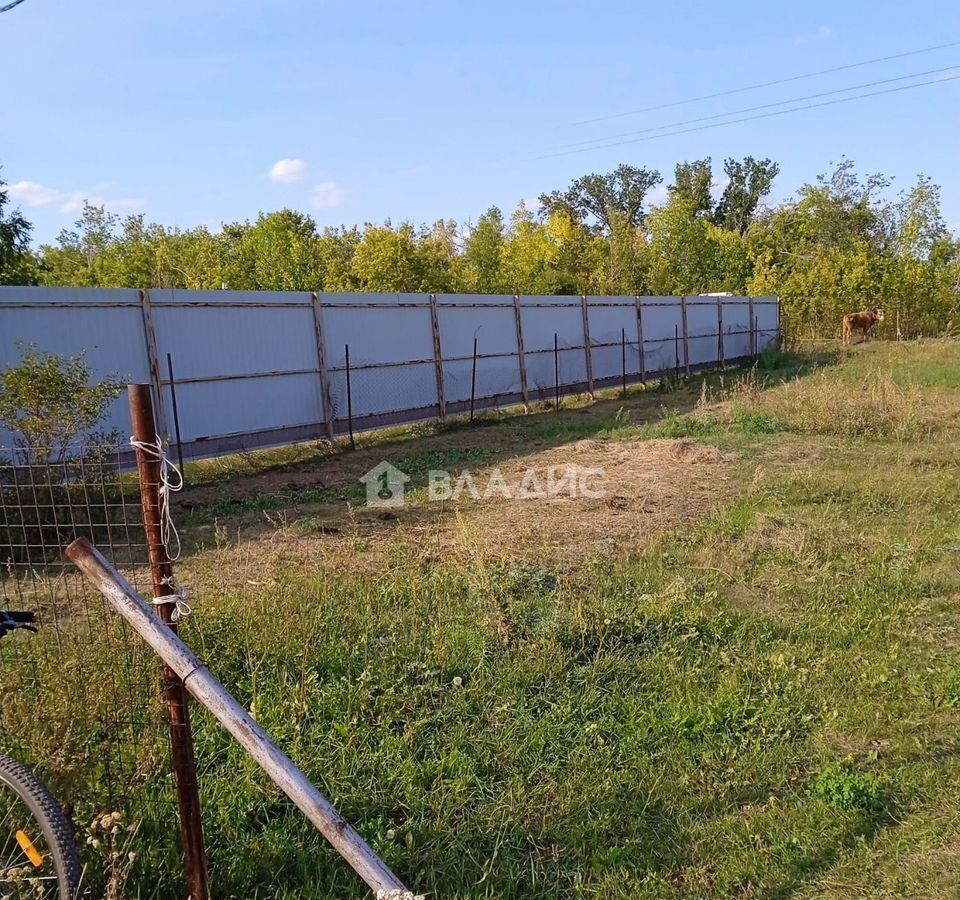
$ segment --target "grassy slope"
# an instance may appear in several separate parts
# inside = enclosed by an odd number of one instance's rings
[[[221,545],[198,551],[181,566],[195,584],[212,579],[187,638],[395,869],[416,888],[440,898],[604,898],[732,896],[956,896],[960,889],[960,764],[956,733],[960,717],[958,457],[960,453],[960,344],[863,346],[837,359],[775,357],[733,389],[712,379],[700,408],[692,411],[701,384],[680,392],[600,405],[588,415],[524,417],[453,435],[452,441],[392,446],[414,469],[497,462],[476,440],[512,456],[588,436],[606,440],[686,436],[737,454],[713,513],[604,558],[544,560],[522,552],[526,534],[500,553],[485,547],[451,560],[413,556],[402,529],[375,533],[386,560],[371,575],[288,552],[278,533],[351,518],[329,503],[358,496],[347,482],[317,489],[296,484],[297,466],[325,466],[311,455],[288,469],[290,485],[269,492],[243,492],[236,480],[191,506],[188,531]],[[199,727],[209,843],[218,897],[364,897],[356,881],[209,721]],[[663,403],[680,411],[652,424],[643,421]],[[342,538],[317,533],[317,555]],[[159,896],[145,877],[130,895]]]

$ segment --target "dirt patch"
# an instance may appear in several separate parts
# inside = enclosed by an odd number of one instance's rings
[[[592,492],[603,496],[561,495],[544,499],[525,500],[497,498],[459,503],[457,508],[465,524],[494,554],[561,558],[618,555],[635,551],[652,534],[704,516],[716,506],[727,480],[725,465],[733,456],[688,440],[610,441],[585,440],[525,457],[500,468],[508,485],[519,483],[528,469],[545,474],[552,468],[576,467],[603,472],[589,479]]]
[[[687,440],[611,441],[584,440],[526,455],[509,458],[497,464],[507,486],[516,488],[530,469],[543,484],[549,470],[576,467],[603,472],[590,477],[590,487],[598,496],[585,497],[566,494],[540,499],[508,499],[499,495],[479,500],[429,501],[424,490],[415,493],[404,507],[385,519],[377,509],[334,504],[290,508],[270,514],[269,523],[239,526],[229,534],[229,545],[214,553],[222,558],[207,575],[233,565],[222,556],[256,557],[268,568],[331,569],[364,572],[380,571],[415,560],[426,566],[453,558],[467,565],[478,557],[545,561],[562,567],[588,557],[628,555],[640,549],[651,536],[706,516],[728,496],[733,455]],[[480,492],[488,485],[493,468],[487,465],[469,470]]]

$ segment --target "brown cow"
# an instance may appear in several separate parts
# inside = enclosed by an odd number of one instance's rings
[[[844,315],[842,322],[842,339],[844,346],[850,343],[854,332],[862,332],[864,340],[869,340],[873,335],[877,324],[884,321],[885,311],[881,308]]]

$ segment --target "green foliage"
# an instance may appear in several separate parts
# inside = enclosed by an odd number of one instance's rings
[[[842,810],[855,810],[869,812],[876,812],[882,808],[883,798],[881,785],[875,774],[858,772],[850,761],[845,761],[839,764],[829,766],[820,772],[811,784],[811,793],[831,805]]]
[[[30,226],[17,211],[4,217],[5,194],[0,191],[0,283],[206,289],[413,292],[686,295],[717,291],[781,296],[786,325],[792,337],[837,337],[844,313],[881,305],[888,311],[879,337],[931,335],[960,330],[960,243],[947,229],[941,213],[939,188],[922,174],[911,189],[889,197],[890,180],[879,175],[861,177],[846,158],[776,208],[763,207],[779,168],[772,160],[749,157],[724,160],[725,184],[718,200],[710,158],[678,163],[665,200],[650,205],[650,192],[662,179],[653,169],[627,165],[575,179],[567,188],[542,194],[537,211],[522,204],[508,217],[494,206],[466,227],[445,219],[426,227],[407,222],[319,229],[311,217],[288,208],[224,226],[218,234],[203,227],[183,230],[146,222],[140,215],[121,218],[100,207],[86,206],[78,222],[34,255],[27,246]]]
[[[0,178],[0,285],[31,284],[35,283],[39,274],[35,258],[28,247],[32,227],[18,209],[4,211],[8,203],[8,193],[3,189],[5,182]]]
[[[71,357],[43,353],[30,344],[22,349],[22,357],[19,364],[0,372],[0,424],[15,434],[31,461],[64,460],[78,438],[95,428],[102,421],[108,406],[122,392],[124,381],[114,375],[91,385],[91,370],[82,355]]]

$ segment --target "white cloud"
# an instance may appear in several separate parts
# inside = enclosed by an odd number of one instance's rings
[[[819,41],[829,40],[833,38],[835,34],[833,27],[827,24],[822,24],[816,30],[810,33],[801,34],[795,38],[795,44],[802,45],[813,43]]]
[[[345,201],[347,197],[347,192],[343,185],[335,181],[329,181],[316,184],[313,189],[312,198],[313,205],[318,208],[333,208],[342,205]]]
[[[142,204],[139,200],[131,199],[109,200],[97,193],[82,191],[63,191],[35,182],[24,180],[7,186],[8,193],[12,198],[33,207],[55,207],[60,213],[73,214],[82,211],[85,202],[95,206],[108,206],[115,209],[134,209]]]
[[[19,181],[8,186],[8,193],[12,198],[26,203],[31,206],[40,207],[52,205],[60,201],[63,195],[57,190],[32,181]]]
[[[298,181],[305,177],[307,170],[307,163],[300,159],[279,159],[271,168],[268,174],[270,180],[280,183],[290,183]]]

